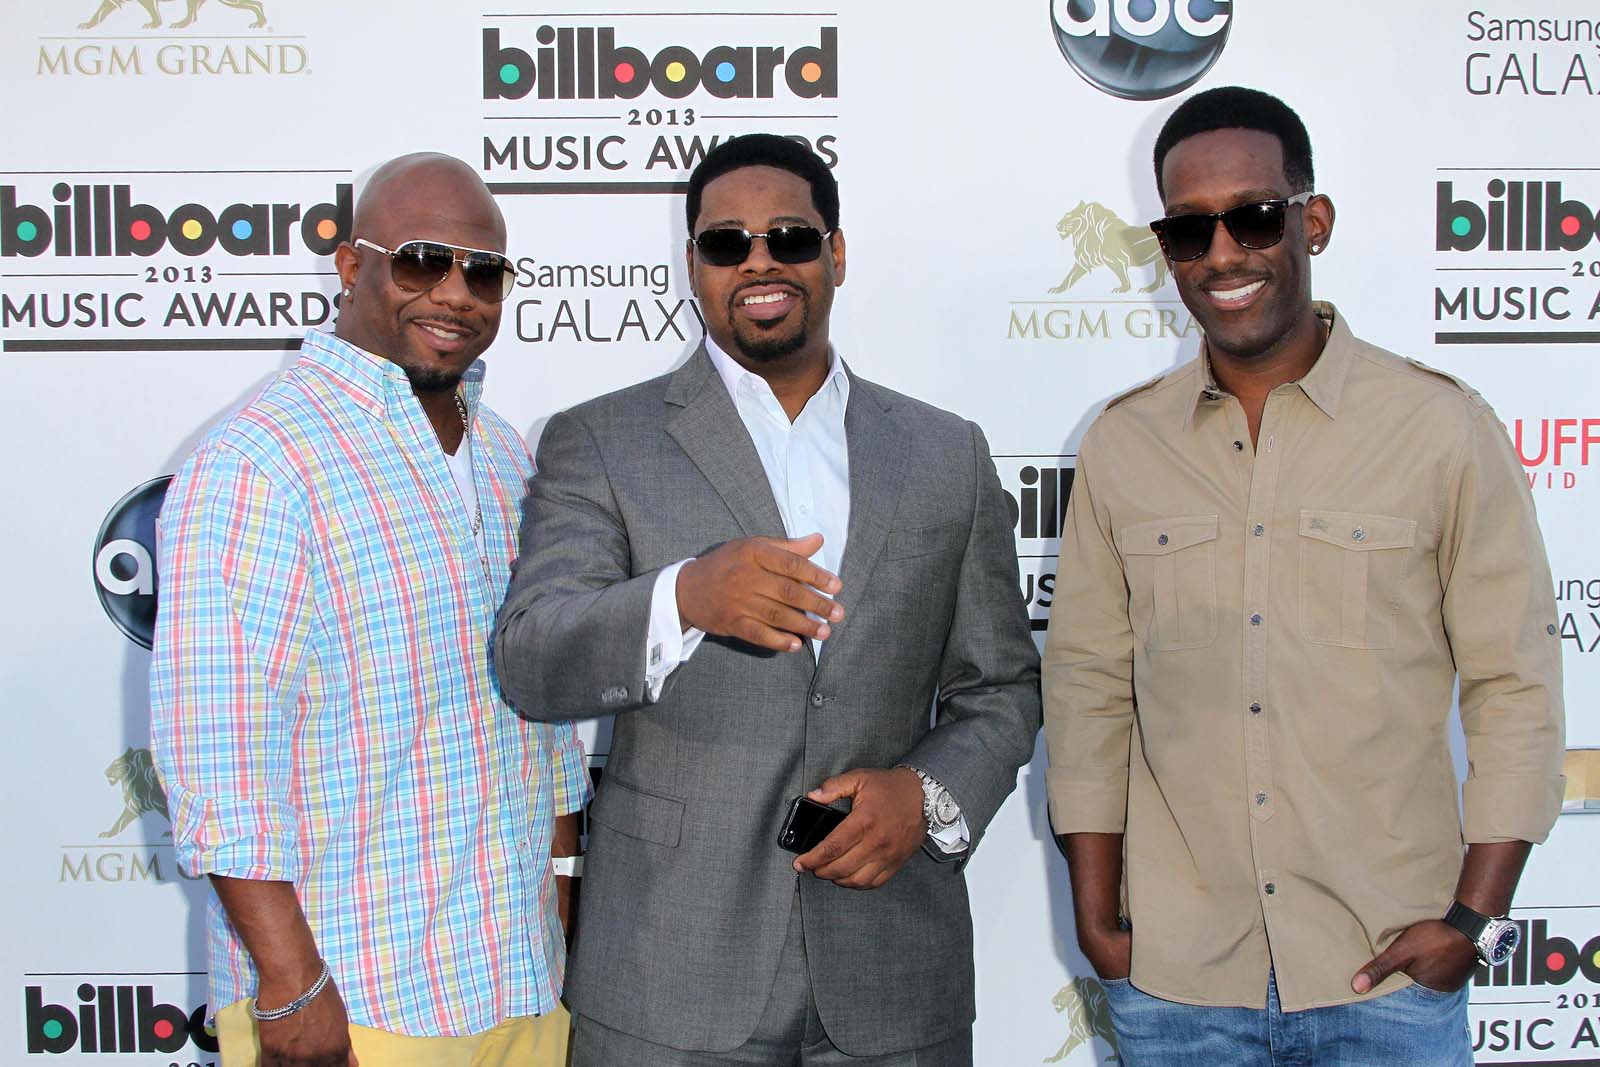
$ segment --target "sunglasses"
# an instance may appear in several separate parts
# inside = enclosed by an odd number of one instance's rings
[[[765,240],[769,255],[778,262],[788,264],[808,263],[817,259],[821,253],[824,241],[834,231],[823,232],[811,226],[783,226],[774,228],[765,233],[754,233],[738,228],[718,228],[706,230],[692,240],[703,260],[710,265],[724,267],[740,265],[749,256],[755,238]]]
[[[1222,212],[1173,215],[1149,223],[1168,259],[1177,262],[1193,261],[1207,254],[1214,235],[1216,223],[1220,220],[1235,243],[1246,249],[1261,250],[1273,247],[1281,241],[1284,234],[1286,211],[1290,204],[1306,204],[1315,194],[1304,192],[1287,198],[1272,199],[1240,205]]]
[[[409,240],[392,250],[362,238],[354,241],[355,246],[368,248],[389,257],[391,277],[395,285],[403,291],[416,293],[429,291],[445,281],[455,263],[459,261],[466,286],[473,296],[486,303],[500,303],[508,297],[514,288],[516,273],[511,261],[503,254],[486,250],[467,248],[429,240]]]

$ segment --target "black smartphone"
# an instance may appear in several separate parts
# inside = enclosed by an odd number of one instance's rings
[[[807,853],[821,842],[847,816],[846,812],[820,804],[800,795],[792,801],[778,838],[778,844],[783,848],[797,854]]]

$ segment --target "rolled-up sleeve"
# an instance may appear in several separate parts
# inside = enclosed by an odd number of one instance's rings
[[[536,725],[550,734],[549,759],[551,769],[553,810],[556,815],[565,815],[581,810],[593,794],[584,747],[573,722],[562,722]]]
[[[1516,840],[1543,842],[1560,811],[1564,782],[1560,771],[1565,737],[1559,630],[1551,576],[1526,477],[1506,433],[1490,409],[1483,407],[1467,433],[1443,502],[1440,561],[1444,623],[1460,679],[1460,710],[1470,767],[1463,788],[1464,837],[1470,843]]]
[[[1052,828],[1056,834],[1083,832],[1122,833],[1126,822],[1131,732],[1134,720],[1132,680],[1133,634],[1128,616],[1127,588],[1110,518],[1095,495],[1094,428],[1081,444],[1061,544],[1050,624],[1043,659],[1044,724],[1049,760],[1047,787]]]
[[[189,875],[214,874],[262,880],[294,880],[298,875],[298,818],[289,798],[292,720],[306,656],[313,596],[302,521],[258,468],[226,444],[213,444],[196,453],[171,484],[158,528],[158,572],[161,582],[151,673],[152,752],[167,793],[177,861]]]

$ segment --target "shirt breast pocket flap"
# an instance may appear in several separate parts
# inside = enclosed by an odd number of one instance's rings
[[[1301,634],[1311,642],[1358,649],[1393,648],[1400,594],[1410,568],[1417,527],[1415,520],[1369,513],[1311,509],[1299,512]]]
[[[902,560],[942,553],[960,551],[966,544],[970,530],[970,523],[965,518],[942,523],[891,532],[885,541],[882,560]]]
[[[668,847],[676,847],[680,840],[684,806],[682,802],[648,793],[625,784],[613,775],[606,775],[600,785],[588,814],[593,821],[627,836]]]
[[[1156,520],[1122,528],[1118,534],[1129,590],[1129,618],[1134,631],[1149,650],[1166,651],[1205,647],[1213,643],[1217,630],[1217,603],[1215,573],[1215,550],[1218,533],[1217,515],[1190,515]]]

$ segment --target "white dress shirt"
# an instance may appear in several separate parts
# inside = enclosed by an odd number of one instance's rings
[[[756,449],[789,538],[821,532],[824,543],[810,559],[821,568],[839,575],[846,545],[850,510],[848,453],[845,423],[851,381],[836,350],[830,346],[828,373],[823,383],[792,422],[765,379],[741,366],[706,335],[705,347]],[[667,678],[694,654],[705,634],[695,627],[684,628],[677,609],[676,580],[685,560],[664,568],[654,584],[646,654],[646,687],[649,700],[656,701]],[[964,851],[970,839],[964,817],[934,838],[944,852]],[[813,654],[821,657],[823,641],[812,639]]]

